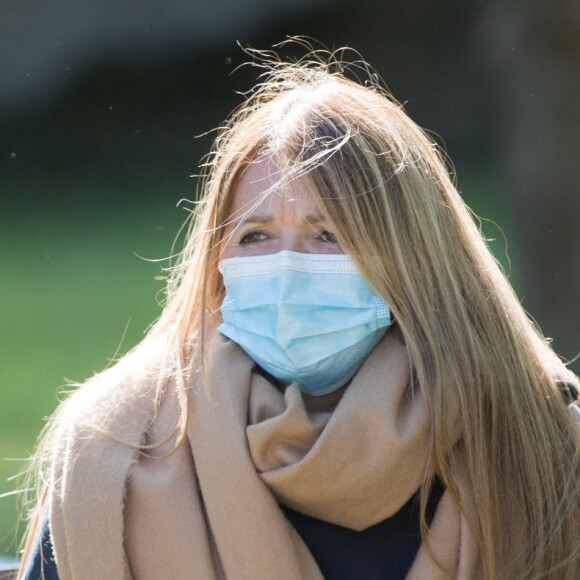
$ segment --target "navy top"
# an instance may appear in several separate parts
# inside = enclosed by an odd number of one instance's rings
[[[41,532],[38,536],[37,542],[29,558],[24,564],[25,570],[23,576],[23,580],[59,580],[56,563],[54,559],[53,551],[49,527],[48,518],[43,523]]]
[[[313,518],[284,507],[283,512],[307,545],[325,578],[333,580],[351,580],[355,578],[363,578],[367,580],[402,580],[407,576],[421,544],[419,495],[418,491],[398,512],[391,517],[362,531],[357,531]],[[428,503],[426,514],[427,525],[430,525],[444,489],[442,485],[437,484],[433,487]]]

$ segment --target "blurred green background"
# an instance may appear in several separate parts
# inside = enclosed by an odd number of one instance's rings
[[[235,43],[267,49],[287,35],[312,35],[331,48],[348,45],[362,52],[417,123],[440,135],[457,169],[459,189],[470,206],[481,216],[495,256],[505,265],[521,299],[563,356],[573,358],[580,348],[577,301],[580,284],[580,187],[576,176],[580,149],[577,137],[579,123],[580,3],[565,0],[555,8],[538,1],[413,2],[326,0],[274,4],[265,0],[175,1],[165,5],[149,0],[46,2],[0,3],[0,329],[0,494],[13,492],[17,484],[11,477],[23,470],[45,418],[54,410],[63,385],[90,377],[137,343],[160,312],[157,297],[163,292],[162,269],[190,204],[179,200],[194,200],[198,162],[211,145],[211,135],[195,138],[218,125],[255,80],[255,71],[237,66],[248,59]],[[0,498],[0,553],[16,554],[16,495]]]

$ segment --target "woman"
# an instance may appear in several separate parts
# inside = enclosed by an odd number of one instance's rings
[[[41,454],[50,466],[29,534],[27,562],[37,550],[54,551],[59,578],[208,578],[577,579],[580,571],[580,435],[572,408],[579,384],[526,316],[452,184],[435,145],[380,86],[346,80],[340,63],[314,54],[297,63],[270,62],[266,77],[219,133],[206,166],[203,200],[168,290],[168,305],[146,339],[120,362],[79,389],[60,407],[44,439]]]

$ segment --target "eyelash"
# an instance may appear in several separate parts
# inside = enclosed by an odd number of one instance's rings
[[[269,238],[268,233],[261,231],[258,230],[254,231],[250,231],[241,236],[240,245],[248,245],[261,242]],[[325,243],[336,245],[339,243],[335,235],[327,230],[321,230],[317,232],[316,238]],[[254,238],[259,238],[261,239],[251,239]]]
[[[267,238],[267,233],[260,231],[251,231],[246,233],[241,237],[240,241],[240,245],[246,245],[260,242]],[[263,238],[261,239],[250,240],[247,238],[255,237],[259,236]]]
[[[318,234],[318,238],[327,243],[334,244],[338,244],[338,241],[335,235],[327,230],[321,230]],[[327,237],[331,239],[326,239]]]

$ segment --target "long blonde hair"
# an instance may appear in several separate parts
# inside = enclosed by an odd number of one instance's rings
[[[435,477],[441,479],[476,533],[488,578],[532,579],[576,579],[580,557],[580,432],[561,394],[562,383],[578,388],[578,379],[562,363],[523,310],[510,285],[490,253],[469,212],[457,192],[436,144],[418,127],[370,73],[364,86],[347,78],[341,60],[318,51],[297,62],[283,63],[270,53],[258,61],[264,72],[261,83],[218,133],[201,180],[202,198],[190,228],[184,250],[168,285],[168,301],[163,313],[146,340],[167,336],[173,361],[186,373],[193,352],[203,347],[204,330],[209,319],[218,316],[223,287],[217,266],[224,227],[231,218],[232,193],[247,165],[263,157],[273,157],[284,181],[305,178],[344,251],[352,257],[360,271],[390,307],[407,345],[416,385],[427,404],[431,419],[431,445],[423,479],[423,505]],[[186,379],[182,380],[180,438],[184,437],[188,400]]]

